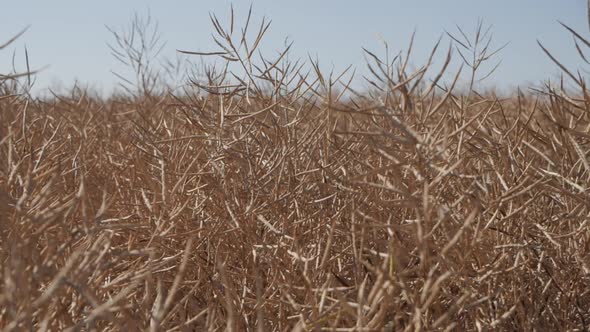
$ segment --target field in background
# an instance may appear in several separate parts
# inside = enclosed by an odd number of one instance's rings
[[[445,60],[436,68],[429,62],[409,73],[410,50],[399,55],[366,50],[371,90],[355,91],[350,88],[351,73],[323,73],[316,61],[290,62],[286,50],[268,60],[255,51],[269,25],[265,22],[244,32],[233,25],[224,27],[212,16],[219,50],[209,53],[183,52],[195,57],[215,57],[217,66],[208,66],[201,76],[191,76],[183,89],[171,91],[160,73],[146,63],[147,55],[159,45],[149,22],[136,18],[127,32],[114,32],[113,54],[132,69],[132,77],[121,77],[126,94],[105,99],[94,98],[81,89],[50,99],[36,99],[26,94],[32,75],[3,76],[0,104],[0,326],[4,330],[136,331],[324,331],[541,330],[582,331],[590,326],[590,98],[583,76],[564,68],[564,82],[504,98],[477,91],[477,83],[489,74],[481,69],[497,53],[483,24],[471,35],[462,31],[448,37],[451,47],[435,46],[431,57]],[[583,63],[588,42],[578,32],[571,30]],[[461,71],[449,72],[455,59],[464,64]]]

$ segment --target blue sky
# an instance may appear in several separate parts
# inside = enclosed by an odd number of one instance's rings
[[[503,61],[501,67],[491,79],[492,83],[501,87],[535,84],[558,72],[536,44],[538,38],[565,63],[575,68],[580,64],[570,36],[556,21],[563,21],[589,37],[585,0],[484,0],[343,1],[285,1],[253,0],[253,17],[258,20],[264,15],[273,21],[263,45],[265,52],[273,52],[284,44],[285,37],[294,42],[292,57],[317,56],[325,69],[342,69],[352,63],[362,72],[363,62],[362,46],[383,55],[380,38],[386,40],[393,51],[406,49],[412,32],[416,29],[416,44],[414,61],[418,66],[424,60],[430,48],[445,30],[456,31],[455,24],[469,31],[473,30],[479,18],[493,25],[494,39],[497,46],[510,42],[497,58]],[[29,24],[30,28],[18,41],[0,53],[0,70],[5,71],[11,67],[14,53],[16,68],[24,68],[23,50],[26,43],[33,68],[49,66],[38,75],[36,89],[41,90],[49,86],[69,86],[77,79],[92,86],[109,90],[118,82],[110,70],[120,70],[106,45],[113,40],[105,25],[118,29],[128,24],[134,13],[145,13],[148,9],[159,24],[162,38],[168,42],[163,55],[173,57],[176,49],[207,51],[216,49],[211,40],[212,27],[209,20],[209,12],[217,14],[222,21],[228,18],[231,1],[184,1],[114,0],[92,1],[66,0],[58,1],[31,0],[11,2],[0,21],[0,40],[4,41]],[[250,1],[233,1],[236,16],[244,18],[247,13]]]

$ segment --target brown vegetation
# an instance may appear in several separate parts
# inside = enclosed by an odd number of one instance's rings
[[[7,330],[291,331],[516,330],[584,331],[590,325],[590,115],[590,99],[582,78],[572,75],[577,90],[568,92],[548,85],[535,95],[516,94],[507,100],[475,91],[479,63],[464,64],[471,70],[468,92],[454,92],[458,74],[446,74],[451,56],[451,47],[444,66],[435,72],[430,61],[414,73],[406,72],[410,51],[394,59],[382,58],[367,50],[373,92],[352,91],[346,75],[322,75],[317,62],[309,62],[311,70],[286,60],[285,52],[272,61],[257,58],[255,50],[268,26],[264,22],[251,43],[232,26],[225,29],[212,17],[221,52],[191,54],[220,57],[242,74],[231,75],[227,67],[209,68],[204,82],[194,78],[182,94],[154,93],[152,72],[136,75],[149,80],[130,96],[99,100],[80,90],[43,101],[18,92],[17,76],[3,78],[4,92],[0,100],[0,328]],[[469,46],[488,43],[481,25],[473,40],[453,37],[457,52],[475,51],[473,59],[488,59],[494,51]]]

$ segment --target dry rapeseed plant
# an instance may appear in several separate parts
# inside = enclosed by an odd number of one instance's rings
[[[408,73],[409,52],[392,58],[367,51],[371,90],[363,93],[351,89],[352,73],[324,75],[317,62],[290,62],[286,56],[288,48],[269,61],[256,51],[269,25],[264,21],[252,35],[250,15],[238,34],[233,15],[228,29],[212,16],[219,51],[207,53],[185,52],[197,56],[217,56],[227,65],[208,68],[204,79],[194,77],[184,93],[98,100],[80,90],[48,100],[32,99],[16,92],[7,77],[0,103],[0,270],[0,327],[4,330],[133,331],[297,331],[542,330],[583,331],[590,325],[590,155],[590,102],[583,78],[572,75],[578,89],[570,93],[549,85],[537,95],[519,93],[508,99],[477,93],[474,86],[476,68],[470,67],[471,88],[467,94],[455,91],[461,73],[447,73],[453,52],[451,46],[439,71],[432,67],[439,43],[424,66]],[[576,32],[576,42],[588,45]]]

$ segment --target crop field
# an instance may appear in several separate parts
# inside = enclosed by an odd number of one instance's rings
[[[136,18],[129,31],[113,32],[112,54],[133,70],[132,78],[122,79],[123,92],[100,98],[81,88],[47,98],[34,97],[27,91],[36,73],[26,72],[0,75],[0,328],[4,331],[565,331],[584,331],[590,328],[590,99],[584,75],[565,67],[543,44],[539,47],[563,74],[563,80],[502,96],[477,90],[485,61],[502,55],[488,45],[490,35],[482,24],[469,31],[446,34],[423,65],[411,65],[412,45],[397,55],[389,50],[365,50],[368,73],[363,79],[346,72],[324,72],[316,60],[290,61],[287,48],[266,58],[257,50],[269,25],[249,16],[245,27],[234,27],[233,12],[231,25],[225,26],[212,14],[212,31],[219,48],[208,53],[179,50],[187,57],[215,62],[187,79],[182,89],[171,89],[142,55],[155,46],[148,22]],[[583,33],[565,27],[582,66],[590,43]],[[357,78],[369,84],[367,89],[354,88]]]

